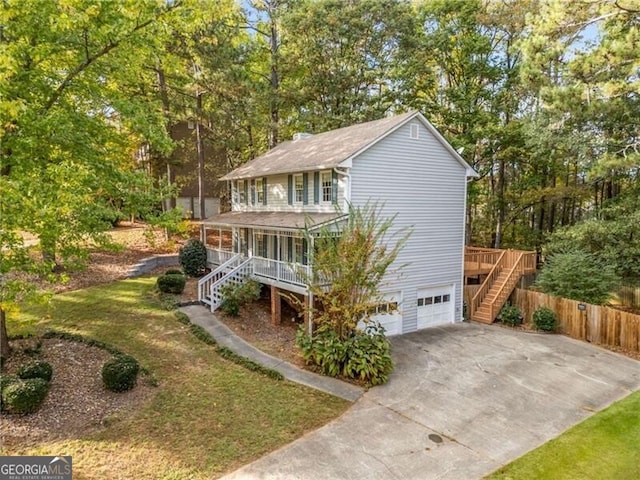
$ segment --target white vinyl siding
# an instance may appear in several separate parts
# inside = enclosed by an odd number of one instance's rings
[[[429,286],[453,285],[452,298],[454,321],[462,321],[462,292],[466,172],[464,167],[454,159],[450,153],[420,122],[418,126],[418,138],[411,138],[411,124],[405,124],[354,159],[351,171],[351,200],[354,205],[363,205],[368,201],[376,202],[381,206],[383,215],[396,215],[391,234],[404,227],[412,228],[412,234],[383,282],[387,288],[402,291],[403,334],[417,329],[417,314],[418,290]],[[400,275],[393,273],[397,265],[405,265]]]
[[[237,193],[237,182],[232,183],[234,192],[232,209],[235,211],[292,211],[311,212],[334,213],[336,208],[331,201],[327,202],[314,203],[314,172],[309,172],[307,186],[308,205],[301,202],[290,205],[288,202],[288,175],[284,174],[265,177],[267,186],[266,189],[267,197],[265,206],[260,201],[256,201],[254,205],[239,202],[239,196]],[[342,206],[345,199],[344,195],[346,182],[346,177],[339,177],[338,182],[338,201],[337,205]],[[263,176],[256,180],[256,194],[259,195],[258,182],[263,180]]]

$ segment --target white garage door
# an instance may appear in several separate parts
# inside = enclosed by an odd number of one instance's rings
[[[446,286],[431,287],[418,290],[417,301],[417,328],[421,329],[434,326],[452,323],[454,322],[454,285],[444,285]]]
[[[376,313],[370,316],[370,320],[373,322],[379,322],[385,329],[386,336],[397,335],[402,334],[402,314],[399,308],[401,301],[401,292],[397,292],[384,295],[384,302],[379,305],[376,309]],[[366,326],[365,322],[360,322],[358,326],[359,328],[364,330]],[[390,312],[394,306],[398,308]]]

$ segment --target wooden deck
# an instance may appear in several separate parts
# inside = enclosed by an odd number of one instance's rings
[[[532,251],[506,250],[471,247],[466,247],[465,254],[465,277],[476,277],[482,275],[487,275],[469,304],[470,317],[472,320],[484,323],[492,323],[506,302],[522,275],[536,272],[536,252]]]

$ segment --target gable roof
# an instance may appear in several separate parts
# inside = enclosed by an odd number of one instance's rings
[[[471,168],[431,124],[426,119],[423,115],[416,111],[412,111],[407,113],[312,135],[308,137],[281,143],[261,156],[255,158],[224,176],[220,180],[234,180],[279,174],[331,169],[361,153],[386,136],[412,119],[418,118],[437,140],[441,142],[458,162],[462,164],[467,170],[468,176],[474,176],[475,172]]]

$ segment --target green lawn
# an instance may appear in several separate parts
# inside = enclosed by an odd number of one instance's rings
[[[346,401],[285,381],[278,381],[245,369],[220,357],[213,347],[200,342],[177,320],[172,312],[162,309],[150,294],[156,278],[139,278],[55,296],[49,306],[30,307],[20,313],[20,321],[9,322],[9,334],[40,333],[50,328],[76,333],[108,343],[136,357],[160,382],[152,398],[131,415],[110,421],[108,427],[100,433],[33,446],[21,445],[0,449],[0,453],[18,455],[62,453],[74,456],[74,478],[113,478],[109,472],[118,471],[118,478],[155,479],[210,478],[231,470],[283,445],[340,415],[350,405]]]
[[[491,479],[580,480],[635,480],[640,478],[640,392],[636,392],[584,421],[553,440],[543,445],[495,472],[487,478]]]

